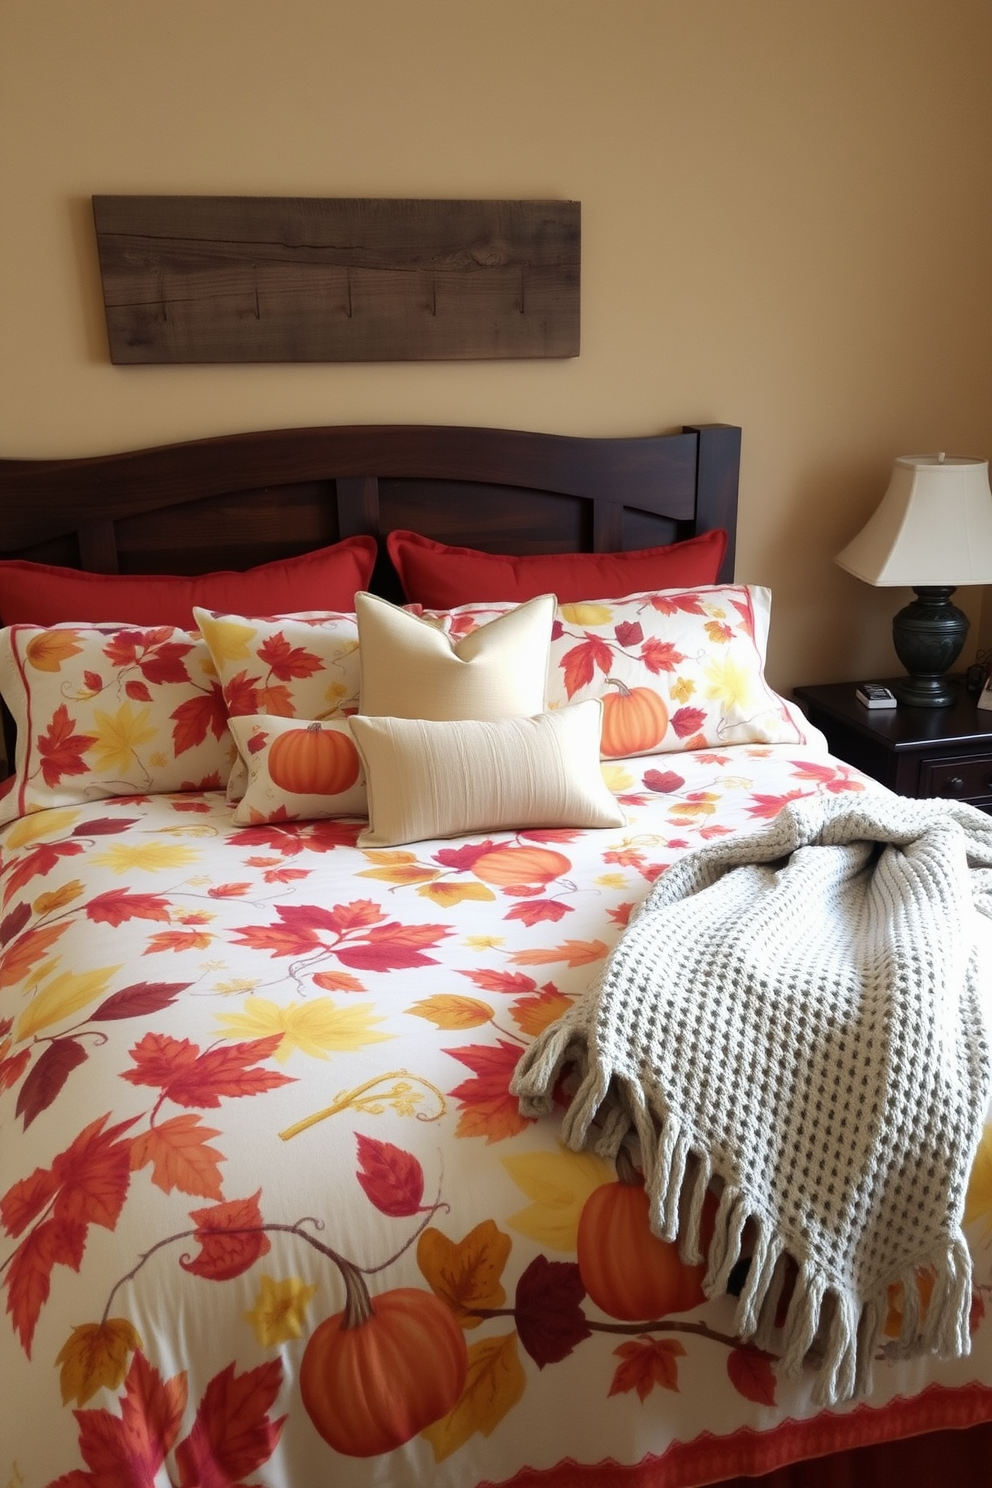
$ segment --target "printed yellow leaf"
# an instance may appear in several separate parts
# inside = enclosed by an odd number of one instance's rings
[[[437,1028],[451,1030],[472,1028],[486,1023],[493,1017],[493,1009],[477,999],[451,994],[441,994],[419,1001],[407,1010],[412,1014],[434,1023]]]
[[[731,654],[721,659],[714,657],[705,664],[704,671],[707,681],[705,697],[720,702],[725,708],[747,710],[752,706],[753,694],[753,668],[744,664]]]
[[[518,999],[511,1005],[511,1013],[521,1032],[531,1038],[536,1038],[547,1027],[565,1014],[572,1006],[572,999],[565,994],[552,989]]]
[[[716,810],[715,802],[720,798],[715,795],[702,794],[699,799],[674,803],[671,809],[671,816],[690,820],[695,817],[713,814]]]
[[[82,649],[82,645],[71,629],[59,630],[52,629],[43,631],[29,642],[26,649],[26,656],[30,665],[38,671],[55,673],[60,670],[62,662],[79,653]]]
[[[459,1402],[448,1415],[424,1430],[421,1435],[431,1443],[437,1463],[443,1461],[478,1432],[488,1437],[523,1396],[527,1378],[520,1362],[516,1334],[511,1333],[480,1340],[470,1347],[466,1384]]]
[[[397,885],[421,884],[430,882],[440,875],[441,869],[430,869],[418,864],[399,864],[372,869],[358,871],[355,877],[365,877]]]
[[[365,851],[363,854],[369,862],[377,866],[390,866],[407,865],[418,861],[416,852],[404,849],[378,849],[374,851]]]
[[[131,765],[140,746],[155,738],[157,729],[149,723],[150,709],[146,707],[135,710],[127,701],[112,714],[94,709],[95,743],[92,747],[96,756],[97,767],[102,770],[125,772]]]
[[[992,1232],[992,1125],[985,1125],[972,1168],[967,1193],[964,1217],[965,1225],[982,1222],[986,1234]]]
[[[417,889],[418,895],[429,899],[442,908],[449,908],[463,901],[490,901],[496,899],[496,894],[484,884],[476,881],[461,881],[444,880],[428,884]]]
[[[98,998],[105,995],[108,982],[122,968],[118,965],[79,974],[67,971],[55,976],[45,988],[35,995],[17,1023],[15,1039],[19,1041],[31,1037],[43,1028],[72,1016]]]
[[[559,611],[562,618],[568,623],[585,627],[591,627],[605,625],[611,621],[613,614],[611,607],[597,603],[579,602],[560,606]]]
[[[5,838],[5,847],[10,851],[47,836],[63,836],[78,822],[80,814],[78,810],[42,810],[22,818],[10,827]]]
[[[509,958],[516,965],[541,965],[564,961],[570,967],[578,967],[603,958],[608,954],[609,948],[605,943],[599,940],[590,941],[568,940],[557,947],[547,950],[536,950],[513,952]]]
[[[613,793],[618,794],[629,790],[635,784],[635,777],[625,764],[611,763],[604,762],[601,767],[603,777],[607,786]]]
[[[280,1281],[263,1274],[253,1309],[242,1315],[252,1327],[260,1347],[269,1348],[303,1336],[307,1307],[317,1290],[318,1286],[304,1283],[297,1275]]]
[[[459,1242],[452,1241],[438,1229],[431,1226],[420,1235],[417,1250],[417,1261],[422,1273],[436,1295],[452,1309],[465,1329],[476,1327],[485,1319],[474,1314],[479,1310],[501,1308],[507,1298],[500,1281],[512,1246],[511,1238],[499,1230],[494,1221],[486,1219]]]
[[[541,1151],[503,1158],[502,1162],[510,1177],[533,1203],[508,1217],[506,1222],[510,1227],[546,1248],[560,1252],[575,1253],[579,1218],[586,1201],[596,1188],[615,1180],[616,1174],[612,1164],[590,1152],[574,1153],[560,1146],[557,1153]]]
[[[198,861],[200,857],[199,852],[191,848],[159,842],[150,841],[145,843],[130,845],[116,843],[92,857],[90,861],[99,866],[108,868],[119,875],[128,874],[136,870],[153,872],[176,869]]]
[[[199,628],[213,657],[232,662],[251,659],[250,643],[257,634],[256,628],[231,621],[208,618],[201,615],[199,619]]]
[[[124,1381],[131,1352],[143,1347],[142,1340],[132,1324],[126,1318],[111,1318],[102,1323],[89,1323],[75,1327],[57,1357],[56,1362],[60,1367],[60,1381],[63,1405],[73,1400],[81,1407],[103,1387],[114,1393]]]
[[[691,698],[695,691],[695,682],[688,677],[678,677],[670,685],[670,694],[673,700],[681,704],[685,704]]]
[[[40,917],[56,912],[75,900],[85,892],[84,886],[80,880],[74,879],[55,890],[43,893],[34,901],[32,906],[34,913]]]
[[[326,1059],[331,1052],[353,1051],[391,1039],[394,1035],[374,1032],[373,1026],[385,1020],[372,1016],[370,1003],[338,1007],[329,997],[282,1006],[262,997],[248,997],[241,1012],[217,1016],[226,1036],[238,1039],[264,1038],[280,1032],[282,1041],[274,1056],[284,1064],[295,1050],[319,1059]]]

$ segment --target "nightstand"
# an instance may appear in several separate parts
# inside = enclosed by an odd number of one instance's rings
[[[955,683],[957,695],[954,704],[937,709],[900,705],[890,710],[869,710],[855,699],[855,682],[799,687],[793,693],[812,723],[824,732],[832,753],[901,794],[913,797],[936,797],[966,801],[992,813],[992,710],[979,710],[961,682]]]

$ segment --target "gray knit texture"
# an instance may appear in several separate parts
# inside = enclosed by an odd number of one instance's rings
[[[746,1255],[751,1260],[736,1309],[736,1334],[778,1355],[784,1375],[814,1369],[813,1399],[824,1405],[866,1394],[883,1335],[889,1284],[902,1282],[906,1297],[901,1338],[887,1345],[890,1354],[965,1355],[970,1349],[971,1260],[961,1228],[967,1182],[991,1092],[988,939],[992,909],[992,818],[968,805],[902,798],[879,790],[862,796],[821,794],[792,802],[761,831],[718,840],[679,859],[657,880],[608,960],[602,980],[528,1048],[510,1086],[526,1115],[548,1114],[559,1073],[575,1065],[580,1082],[563,1121],[562,1139],[575,1150],[590,1142],[607,1158],[636,1138],[656,1234],[679,1243],[684,1260],[699,1263],[701,1202],[710,1181],[721,1194],[703,1290],[724,1294],[732,1271]],[[936,1273],[929,1307],[918,1307],[917,1267]],[[787,1273],[798,1269],[784,1322],[775,1324]]]

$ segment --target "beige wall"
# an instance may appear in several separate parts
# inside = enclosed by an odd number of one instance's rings
[[[740,578],[772,585],[776,594],[769,673],[778,685],[894,670],[888,622],[903,592],[869,590],[831,562],[880,497],[894,454],[936,450],[992,454],[992,6],[984,0],[238,0],[0,0],[0,452],[11,457],[95,452],[251,427],[347,421],[479,422],[594,434],[651,432],[702,419],[741,423],[744,430]],[[582,353],[576,361],[508,364],[114,369],[107,358],[89,201],[92,193],[148,192],[282,195],[570,197],[583,209]],[[977,617],[981,590],[960,596]]]

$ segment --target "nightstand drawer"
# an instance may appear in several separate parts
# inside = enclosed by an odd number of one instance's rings
[[[972,801],[992,797],[992,758],[987,756],[982,758],[945,756],[921,761],[919,779],[920,795],[949,799]]]

